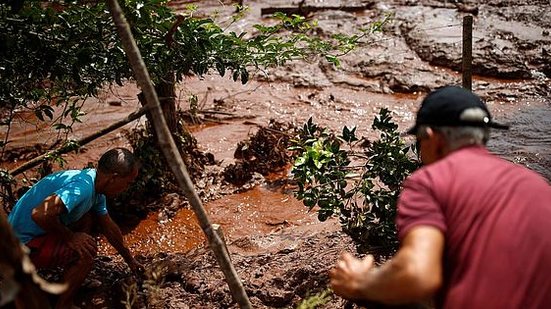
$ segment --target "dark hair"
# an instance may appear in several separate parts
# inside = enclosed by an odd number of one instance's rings
[[[98,170],[107,173],[116,173],[122,176],[126,176],[130,174],[134,169],[139,167],[139,163],[137,159],[132,152],[124,148],[114,148],[104,153],[101,157],[98,162]]]

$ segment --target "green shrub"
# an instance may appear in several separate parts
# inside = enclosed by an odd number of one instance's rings
[[[400,186],[404,179],[419,166],[413,145],[407,145],[400,137],[397,124],[393,123],[389,110],[382,108],[372,123],[372,129],[379,131],[379,139],[372,141],[356,138],[356,128],[351,129],[344,127],[341,135],[337,136],[328,130],[317,125],[310,118],[299,132],[298,138],[294,142],[292,149],[299,152],[291,173],[299,185],[295,196],[311,209],[318,205],[318,217],[321,222],[334,215],[338,216],[343,229],[357,243],[359,252],[378,249],[384,254],[393,252],[397,247],[397,235],[394,222]],[[361,151],[357,151],[358,145]]]

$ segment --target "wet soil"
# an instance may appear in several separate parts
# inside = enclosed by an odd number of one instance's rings
[[[489,149],[506,159],[529,167],[551,180],[551,73],[549,69],[551,10],[549,1],[414,1],[305,1],[312,6],[324,6],[369,4],[370,9],[353,12],[338,10],[319,10],[309,16],[319,20],[319,34],[327,36],[339,32],[351,33],[392,11],[394,18],[381,32],[370,37],[355,51],[343,57],[341,67],[337,68],[320,60],[298,61],[257,76],[245,86],[220,76],[189,77],[178,87],[180,109],[188,109],[187,97],[192,94],[198,95],[201,122],[190,127],[202,150],[213,154],[218,163],[213,169],[221,170],[238,162],[233,156],[239,144],[272,120],[301,124],[311,117],[317,122],[334,130],[353,125],[362,136],[375,137],[370,128],[373,117],[382,106],[390,109],[394,119],[403,131],[412,124],[416,108],[427,91],[448,84],[460,84],[462,17],[475,12],[473,45],[474,61],[473,90],[484,98],[496,120],[511,124],[510,131],[495,132],[489,144]],[[211,222],[222,225],[232,260],[255,308],[293,308],[307,295],[327,289],[327,272],[342,250],[354,251],[353,244],[341,233],[337,221],[318,222],[316,216],[292,196],[292,184],[286,184],[287,170],[283,169],[279,174],[263,176],[257,173],[245,187],[234,186],[214,187],[203,179],[196,184],[199,189],[216,191],[204,199]],[[120,301],[133,300],[136,307],[165,308],[231,308],[235,306],[193,213],[186,206],[185,198],[172,193],[155,202],[163,211],[150,213],[144,220],[122,223],[127,243],[147,266],[150,280],[137,286],[119,256],[103,240],[100,256],[90,278],[79,294],[78,303],[85,308],[111,308],[124,307]],[[73,138],[79,138],[122,118],[139,107],[136,86],[130,83],[122,87],[106,88],[98,98],[90,98],[86,106],[88,113],[83,124],[74,125]],[[50,147],[59,138],[31,116],[21,114],[21,121],[10,131],[10,152],[4,154],[2,166],[11,168]],[[109,147],[128,146],[123,132],[138,126],[138,121],[87,145],[79,154],[67,154],[65,168],[82,168]],[[271,21],[259,15],[261,7],[294,5],[292,1],[244,1],[252,8],[250,14],[229,29],[250,31],[252,24]],[[222,17],[234,10],[230,5],[221,6],[220,1],[182,1],[173,1],[173,7],[180,8],[192,2],[200,5],[199,14],[209,15],[216,9]],[[339,297],[332,297],[322,308],[342,308],[347,304]]]

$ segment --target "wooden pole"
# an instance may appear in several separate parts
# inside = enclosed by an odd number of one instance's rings
[[[359,12],[367,10],[372,8],[376,2],[371,2],[367,4],[356,5],[338,6],[304,6],[304,1],[301,1],[298,6],[288,7],[267,7],[261,8],[261,15],[271,15],[277,12],[280,12],[289,15],[295,14],[300,15],[307,15],[314,12],[330,10],[335,10],[347,12]]]
[[[463,29],[462,68],[462,85],[464,89],[472,90],[472,37],[473,15],[468,15],[463,18]]]
[[[226,240],[222,229],[220,225],[218,224],[212,224],[212,227],[214,231],[218,236],[220,238],[224,245],[225,250],[229,257],[229,249],[228,251]]]
[[[203,207],[201,201],[194,188],[186,167],[168,128],[154,87],[127,22],[117,0],[108,0],[107,2],[123,46],[128,58],[138,84],[143,92],[147,106],[150,106],[150,112],[153,122],[153,126],[157,134],[159,144],[163,153],[177,180],[179,185],[192,207],[196,215],[200,225],[206,236],[228,284],[233,297],[240,307],[248,309],[252,307],[241,281],[238,277],[223,243],[220,238],[215,232]]]

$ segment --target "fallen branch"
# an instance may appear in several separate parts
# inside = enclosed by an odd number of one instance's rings
[[[230,116],[235,117],[239,117],[235,115],[235,113],[226,112],[222,111],[210,110],[200,110],[202,111],[198,111],[198,113],[203,114],[210,114]]]
[[[261,8],[261,15],[271,15],[278,12],[284,13],[288,15],[296,14],[297,15],[306,16],[312,13],[320,11],[333,10],[337,10],[347,12],[358,12],[370,9],[374,6],[375,3],[370,3],[366,4],[353,6],[306,6],[284,7],[271,7]]]
[[[289,133],[274,129],[268,127],[251,121],[246,121],[242,123],[246,125],[252,125],[256,126],[265,130],[273,133],[276,134],[284,135],[289,137],[293,137],[294,135]]]
[[[94,133],[74,142],[80,147],[85,145],[92,141],[117,129],[139,118],[144,115],[147,111],[146,107],[142,107],[142,108],[135,112],[130,114],[125,118],[109,126]],[[55,156],[69,152],[75,149],[75,144],[71,144],[69,145],[65,145],[61,147],[54,150],[48,152],[28,161],[20,166],[9,171],[9,173],[13,176],[17,175],[25,171],[38,165],[49,158]]]
[[[200,199],[194,187],[183,160],[178,150],[166,123],[156,92],[130,29],[117,0],[108,0],[107,2],[121,40],[123,47],[128,58],[138,84],[144,94],[146,105],[151,107],[150,114],[153,121],[152,124],[156,132],[158,139],[158,143],[175,176],[181,189],[191,205],[193,209],[201,227],[207,238],[219,265],[223,272],[233,297],[241,308],[253,308],[246,294],[241,281],[238,276],[230,260],[228,253],[225,249],[224,244],[213,228]]]

